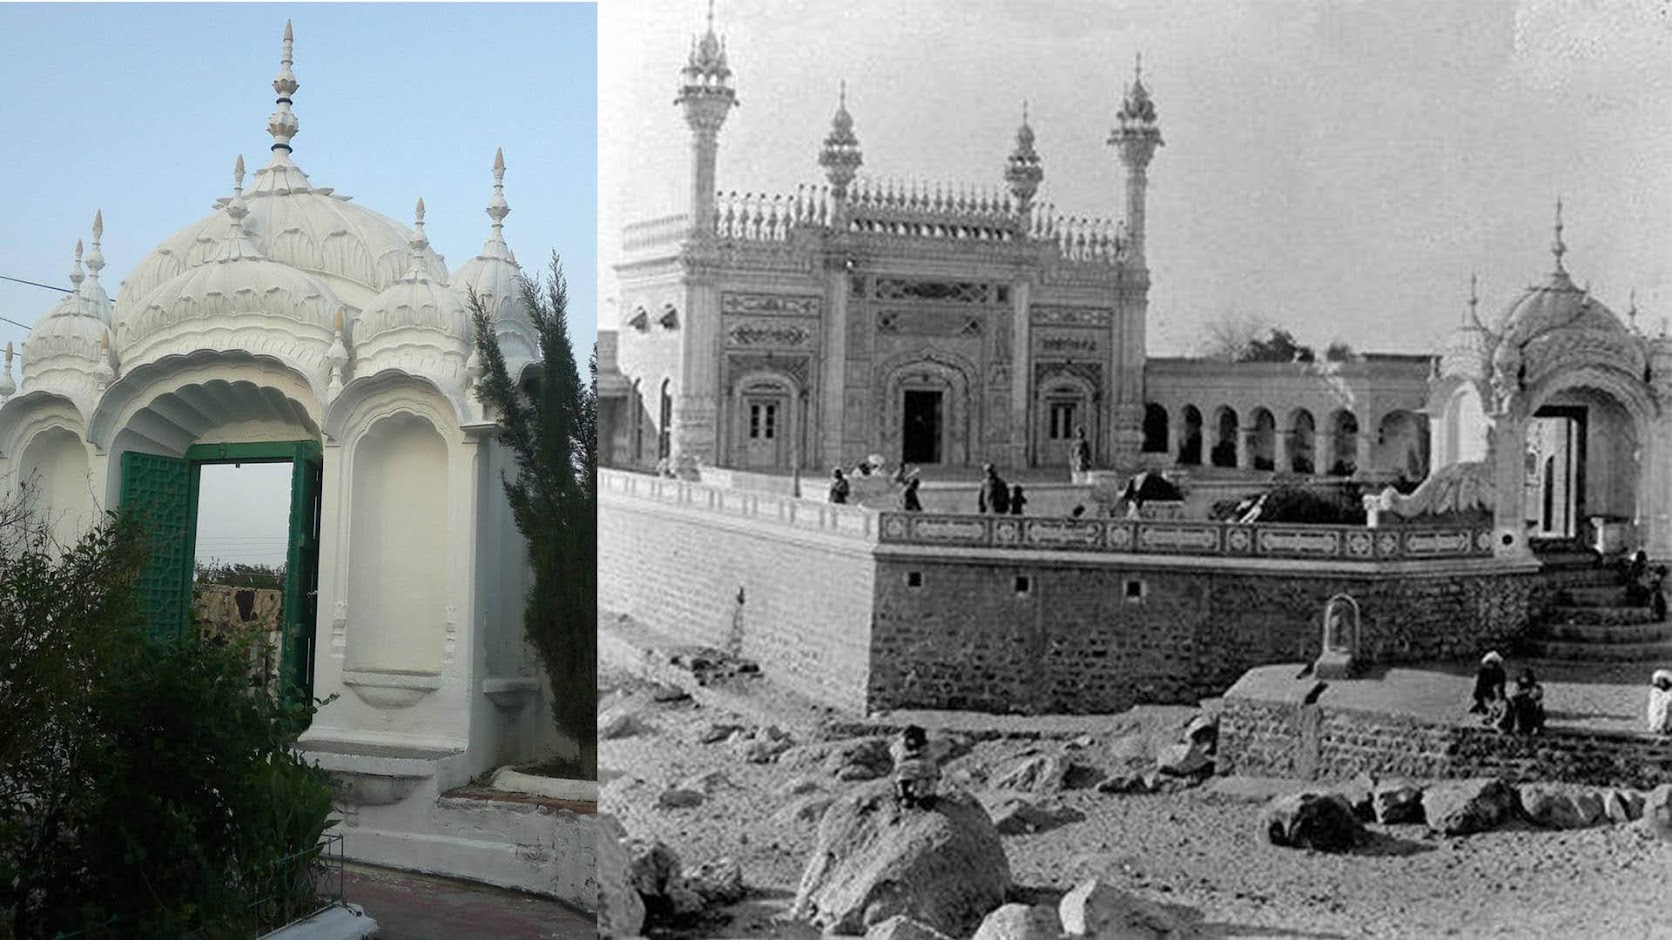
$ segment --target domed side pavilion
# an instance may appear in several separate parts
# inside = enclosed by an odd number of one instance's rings
[[[523,639],[521,619],[528,561],[501,486],[501,472],[514,469],[474,391],[480,372],[467,305],[471,291],[487,300],[513,374],[528,370],[537,354],[532,323],[517,290],[518,265],[503,236],[505,163],[496,154],[488,213],[493,223],[482,252],[451,273],[425,237],[421,199],[411,228],[312,182],[294,160],[292,33],[287,23],[269,130],[272,156],[247,185],[242,157],[214,211],[167,240],[136,265],[113,303],[101,283],[103,222],[95,217],[89,251],[76,243],[72,291],[40,319],[21,350],[21,381],[14,379],[10,349],[0,370],[0,478],[9,489],[34,479],[37,502],[67,543],[109,507],[142,508],[153,523],[154,555],[143,586],[150,629],[163,636],[185,630],[191,603],[198,473],[206,463],[289,462],[292,476],[281,679],[286,694],[336,698],[317,714],[301,745],[346,784],[342,797],[349,855],[409,867],[457,850],[431,823],[439,795],[499,765],[532,759],[549,716],[549,687]]]

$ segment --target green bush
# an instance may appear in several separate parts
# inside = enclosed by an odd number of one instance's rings
[[[131,521],[114,519],[59,556],[16,521],[9,531],[0,517],[0,707],[7,720],[0,729],[0,936],[45,937],[87,929],[89,936],[250,936],[269,926],[260,898],[312,890],[286,874],[278,859],[314,847],[331,821],[330,775],[301,761],[290,748],[311,717],[313,705],[282,702],[251,685],[247,650],[188,637],[163,643],[144,636],[134,584],[143,562],[143,543]]]

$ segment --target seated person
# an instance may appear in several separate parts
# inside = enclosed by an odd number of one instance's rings
[[[1482,659],[1476,673],[1471,714],[1491,714],[1504,701],[1507,678],[1502,658],[1495,650],[1487,653]]]
[[[894,763],[893,777],[896,800],[903,808],[932,807],[940,774],[938,766],[928,754],[928,743],[926,733],[922,727],[912,725],[903,729],[899,737],[890,745],[890,753]]]
[[[1665,735],[1672,735],[1672,671],[1661,669],[1653,673],[1648,703],[1648,725],[1650,732]]]
[[[1542,702],[1543,692],[1531,669],[1523,669],[1517,678],[1515,688],[1509,693],[1503,718],[1499,721],[1499,728],[1504,731],[1529,735],[1542,732],[1545,721],[1545,711]]]

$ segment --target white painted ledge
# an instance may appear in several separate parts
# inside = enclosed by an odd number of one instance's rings
[[[262,936],[259,940],[361,940],[377,935],[378,925],[373,918],[366,916],[359,905],[346,905],[329,908],[301,921],[286,926]]]
[[[493,789],[553,799],[597,803],[599,794],[599,787],[596,781],[575,780],[543,777],[521,773],[507,765],[496,771],[490,782]]]

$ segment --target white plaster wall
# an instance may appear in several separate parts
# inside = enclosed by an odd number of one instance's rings
[[[356,452],[350,533],[352,552],[347,601],[355,619],[347,650],[349,669],[437,674],[441,670],[445,629],[448,447],[435,428],[422,418],[402,413],[381,419],[369,429]]]
[[[19,482],[31,488],[35,510],[39,518],[48,522],[56,545],[69,547],[97,521],[99,514],[95,499],[87,449],[79,435],[64,427],[52,427],[37,433],[28,440],[17,462]]]

